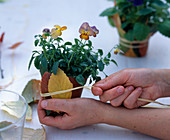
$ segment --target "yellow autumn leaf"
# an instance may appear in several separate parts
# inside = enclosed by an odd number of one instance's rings
[[[73,88],[73,84],[70,81],[66,74],[59,68],[58,67],[57,74],[57,75],[52,74],[50,77],[48,85],[48,89],[49,93],[53,93],[53,92],[65,90]],[[50,96],[53,98],[66,99],[70,99],[72,95],[72,91],[70,91],[68,92],[62,93],[60,94]]]

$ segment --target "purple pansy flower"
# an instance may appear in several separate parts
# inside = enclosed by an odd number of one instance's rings
[[[99,30],[94,26],[91,27],[94,33],[93,32],[93,37],[97,37],[96,36],[99,32]]]
[[[92,36],[94,32],[92,28],[91,28],[87,22],[84,22],[81,26],[79,30],[79,33],[81,33],[80,38],[83,39],[88,40],[90,35],[91,36]]]
[[[134,6],[138,6],[142,5],[144,0],[126,0],[128,1],[132,1]]]

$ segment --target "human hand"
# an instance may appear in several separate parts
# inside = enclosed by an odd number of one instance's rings
[[[41,99],[38,104],[38,113],[39,119],[41,123],[49,126],[53,126],[62,129],[72,129],[77,127],[89,125],[99,123],[104,123],[104,117],[101,115],[105,114],[104,111],[108,105],[92,99],[78,98],[74,98],[76,99],[51,99],[43,100]],[[43,109],[55,111],[58,110],[63,112],[67,112],[62,116],[58,116],[54,117],[52,116],[46,116],[45,110]]]
[[[158,98],[163,96],[163,93],[164,83],[156,70],[148,69],[143,69],[125,69],[115,73],[104,79],[94,84],[94,86],[92,89],[93,94],[97,96],[98,95],[100,96],[100,100],[103,102],[110,101],[111,104],[116,107],[121,105],[123,103],[126,108],[132,109],[147,104],[147,102],[139,101],[138,102],[138,98],[140,98],[154,100]]]

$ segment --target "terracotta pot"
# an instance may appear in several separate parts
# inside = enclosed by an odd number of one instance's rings
[[[77,98],[81,97],[82,91],[84,89],[79,89],[72,91],[72,97],[70,98]],[[69,79],[72,83],[73,84],[73,88],[83,86],[79,84],[74,77],[69,77]],[[85,83],[87,80],[87,78],[85,78]]]
[[[42,78],[41,87],[41,92],[43,93],[47,93],[48,91],[48,82],[50,78],[51,74],[52,73],[46,72],[45,72]],[[79,89],[72,91],[72,97],[70,98],[77,98],[81,97],[82,91],[84,89]],[[83,86],[79,84],[74,77],[69,77],[69,79],[73,85],[73,88],[77,87],[81,86]],[[85,83],[87,80],[87,78],[85,78]]]
[[[147,54],[149,39],[151,38],[149,37],[146,39],[142,41],[131,41],[127,40],[124,38],[120,37],[119,41],[120,49],[125,53],[120,53],[123,55],[130,57],[142,57],[146,55]]]
[[[45,72],[42,78],[41,85],[41,92],[43,93],[47,93],[48,91],[48,84],[51,74],[52,73],[46,72]],[[70,98],[77,98],[81,97],[82,91],[84,89],[80,89],[72,91],[72,97]],[[49,116],[56,116],[60,115],[60,116],[64,114],[64,112],[59,112],[59,113],[57,112],[46,110],[46,115]],[[69,77],[69,79],[73,84],[73,88],[76,87],[83,86],[79,84],[74,77]],[[46,97],[43,99],[49,99],[52,97]],[[87,78],[85,78],[85,83],[87,80]]]

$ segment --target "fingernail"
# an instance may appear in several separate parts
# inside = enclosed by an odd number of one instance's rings
[[[142,88],[140,87],[136,90],[141,91],[142,91]]]
[[[130,91],[133,91],[135,89],[133,88],[135,87],[132,86],[128,87],[129,92]]]
[[[120,86],[117,90],[117,91],[119,94],[123,93],[123,88],[121,87]]]
[[[41,106],[42,108],[46,108],[48,103],[48,101],[45,101],[45,100],[41,102]]]
[[[102,90],[100,88],[96,88],[95,93],[95,95],[102,95]]]

